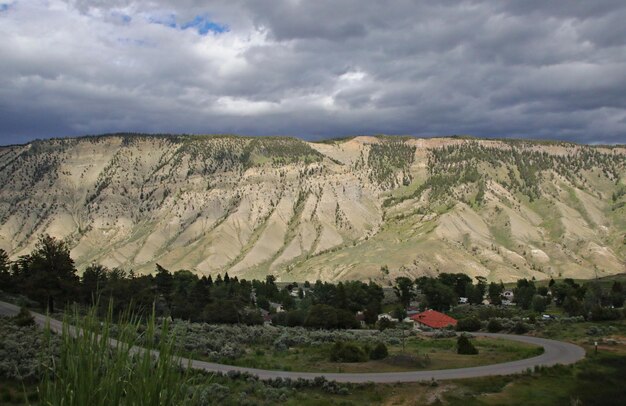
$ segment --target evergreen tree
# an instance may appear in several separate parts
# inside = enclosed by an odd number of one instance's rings
[[[410,278],[404,277],[397,277],[395,280],[394,292],[398,298],[401,304],[404,308],[408,307],[411,301],[416,295],[413,287],[413,283]]]
[[[0,249],[0,290],[12,290],[13,287],[12,284],[13,281],[10,274],[10,263],[8,255],[4,249]]]
[[[54,238],[48,235],[43,235],[38,241],[34,250],[27,259],[26,280],[26,293],[35,299],[50,312],[54,312],[55,306],[55,301],[65,302],[76,297],[79,281],[69,248],[65,242]]]
[[[174,284],[173,277],[169,271],[158,264],[156,264],[156,270],[155,281],[157,290],[163,297],[168,303],[170,302]]]

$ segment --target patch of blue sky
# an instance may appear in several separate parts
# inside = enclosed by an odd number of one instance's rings
[[[220,24],[211,20],[205,16],[198,15],[192,20],[188,22],[181,25],[181,29],[185,30],[188,29],[196,29],[199,34],[204,36],[210,33],[220,34],[221,33],[228,32],[229,30],[228,25]]]
[[[0,3],[0,12],[4,12],[6,11],[10,8],[12,4],[8,3]]]
[[[146,18],[150,23],[163,25],[173,29],[182,30],[191,29],[197,31],[198,34],[204,36],[210,33],[219,34],[230,31],[227,25],[218,23],[210,19],[204,15],[197,15],[192,20],[179,24],[175,14],[164,14],[162,15],[152,15]]]
[[[175,14],[167,14],[169,15],[153,16],[148,17],[148,20],[150,23],[162,25],[172,28],[178,28],[176,21],[176,17]]]

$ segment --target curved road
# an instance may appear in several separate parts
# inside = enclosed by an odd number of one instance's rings
[[[543,354],[531,358],[515,361],[475,367],[452,369],[378,373],[318,373],[266,370],[233,366],[196,360],[181,359],[181,364],[186,365],[190,362],[191,368],[213,372],[226,373],[230,371],[246,372],[264,379],[285,378],[296,379],[301,378],[310,380],[318,377],[322,377],[339,382],[362,383],[370,382],[379,383],[412,382],[421,381],[458,379],[521,373],[537,366],[552,366],[558,364],[574,364],[585,357],[585,350],[579,346],[564,342],[529,336],[487,333],[472,333],[473,335],[504,339],[542,346],[544,350]],[[38,325],[43,326],[49,323],[51,330],[58,332],[62,332],[62,322],[37,313],[31,312]],[[15,316],[19,311],[19,307],[5,302],[0,302],[0,315]]]

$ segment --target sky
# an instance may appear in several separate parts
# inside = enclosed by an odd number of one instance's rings
[[[622,0],[573,1],[569,0],[452,1],[274,0],[150,1],[113,0],[0,0],[0,145],[27,142],[32,139],[118,132],[272,135],[296,136],[311,140],[362,134],[392,134],[422,136],[464,135],[568,140],[583,143],[626,143],[626,2]]]

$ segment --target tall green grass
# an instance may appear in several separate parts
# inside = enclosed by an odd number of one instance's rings
[[[104,321],[98,320],[96,307],[89,310],[85,316],[80,316],[76,310],[71,317],[65,317],[61,336],[61,348],[59,358],[42,363],[46,367],[43,380],[39,388],[39,401],[44,405],[74,406],[137,405],[174,405],[195,404],[194,399],[188,395],[192,380],[189,367],[185,368],[174,350],[175,334],[169,334],[167,321],[157,328],[154,312],[143,324],[140,318],[129,313],[122,315],[114,325],[112,318],[112,309],[110,305],[108,313]],[[46,328],[48,337],[52,334]]]

